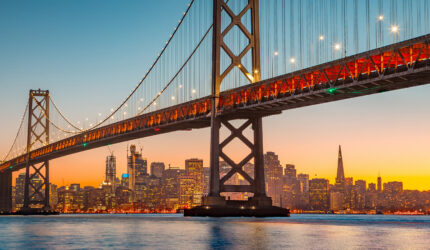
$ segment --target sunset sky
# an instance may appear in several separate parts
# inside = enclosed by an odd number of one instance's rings
[[[75,121],[94,116],[104,107],[118,105],[127,96],[149,67],[186,8],[189,0],[155,1],[127,1],[125,5],[120,1],[11,1],[0,3],[0,157],[5,154],[12,143],[28,98],[29,89],[49,89],[52,97],[68,117]],[[279,155],[282,165],[288,163],[295,164],[298,173],[308,173],[311,177],[328,178],[333,183],[336,173],[338,144],[342,145],[345,175],[375,183],[379,172],[383,181],[403,181],[405,189],[430,190],[430,85],[286,111],[279,115],[263,119],[264,151],[273,151]],[[202,158],[206,167],[209,159],[209,128],[154,136],[110,146],[117,158],[117,176],[126,171],[126,147],[133,143],[142,148],[148,162],[161,161],[168,165],[183,167],[186,158]],[[109,149],[105,147],[72,155],[51,161],[51,181],[59,185],[75,183],[97,186],[104,180],[105,157],[109,154]],[[246,153],[241,145],[232,144],[229,151],[237,160]]]

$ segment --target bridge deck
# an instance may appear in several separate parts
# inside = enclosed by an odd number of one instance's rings
[[[219,115],[235,118],[245,117],[249,115],[260,115],[265,116],[280,113],[284,110],[339,100],[426,84],[430,82],[430,34],[413,39],[370,51],[273,78],[250,85],[222,92],[219,101]],[[17,157],[0,165],[0,171],[16,171],[25,167],[28,161],[36,163],[95,148],[130,140],[168,132],[206,127],[210,126],[211,96],[203,98],[142,115],[76,135],[32,151],[28,154]]]

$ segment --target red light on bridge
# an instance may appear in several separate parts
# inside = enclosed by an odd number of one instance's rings
[[[155,128],[154,131],[156,132],[160,131],[160,128]]]

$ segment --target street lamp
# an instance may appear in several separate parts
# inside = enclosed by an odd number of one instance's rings
[[[278,57],[279,52],[278,54],[278,51],[276,51],[273,53],[272,62],[272,78],[274,75],[274,60],[277,55]]]

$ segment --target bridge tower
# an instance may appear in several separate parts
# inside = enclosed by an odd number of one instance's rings
[[[44,146],[49,144],[49,90],[30,90],[29,95],[28,131],[27,132],[27,160],[25,181],[24,194],[24,201],[23,212],[42,210],[46,211],[50,209],[49,200],[49,162],[48,160],[38,163],[32,163],[30,157],[30,153],[33,147],[38,143]]]
[[[213,0],[213,7],[212,81],[211,130],[210,161],[210,188],[208,196],[203,198],[203,206],[185,211],[185,215],[200,216],[289,216],[289,210],[272,206],[272,199],[266,196],[265,185],[263,150],[262,117],[269,114],[263,114],[237,111],[227,114],[219,112],[219,105],[220,89],[223,79],[231,72],[234,67],[238,67],[241,73],[249,80],[250,84],[260,81],[260,48],[259,25],[259,0],[248,0],[248,4],[236,15],[227,4],[225,0]],[[249,41],[249,45],[236,55],[224,41],[224,38],[236,25]],[[238,163],[233,161],[223,150],[226,146],[236,138],[250,148],[250,153]],[[220,193],[229,192],[253,193],[253,197],[245,201],[226,200]],[[237,173],[246,179],[249,185],[228,185],[227,181]],[[221,49],[231,58],[231,64],[221,73]],[[220,158],[231,166],[230,171],[220,178]],[[242,58],[251,50],[252,57],[252,68],[248,69],[242,63]],[[243,170],[244,165],[254,159],[254,176],[252,177]],[[230,18],[232,22],[222,31],[222,14],[223,10]],[[250,31],[242,22],[242,17],[251,11],[251,26]],[[232,133],[220,143],[220,130],[222,126],[228,129]],[[243,133],[249,126],[253,131],[253,142],[246,138]],[[238,129],[232,125],[233,120],[245,121]]]

